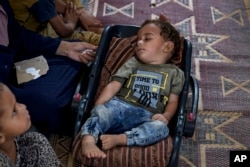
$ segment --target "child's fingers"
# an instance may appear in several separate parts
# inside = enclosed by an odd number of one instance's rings
[[[87,50],[82,51],[82,54],[81,52],[80,58],[82,61],[83,62],[86,64],[93,61],[95,57],[95,51],[94,51],[90,49],[85,49]]]

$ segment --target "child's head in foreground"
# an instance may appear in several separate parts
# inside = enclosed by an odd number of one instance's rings
[[[142,63],[149,64],[163,64],[167,63],[176,56],[178,56],[178,55],[180,48],[181,41],[180,40],[180,35],[178,31],[168,22],[164,22],[160,20],[146,20],[141,26],[141,27],[137,34],[138,39],[137,43],[136,52],[137,57]]]
[[[30,128],[31,124],[29,113],[27,110],[25,105],[17,102],[15,97],[14,95],[8,87],[4,84],[0,82],[0,145],[7,141],[7,140],[11,140],[25,132]]]

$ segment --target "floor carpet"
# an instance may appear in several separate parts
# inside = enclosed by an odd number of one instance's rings
[[[147,0],[137,1],[125,0],[121,1],[111,0],[82,0],[88,10],[101,20],[104,25],[115,24],[130,24],[139,25],[146,19],[157,18],[161,12],[165,14],[181,33],[185,38],[190,39],[193,45],[193,52],[192,73],[199,80],[200,92],[199,109],[195,134],[192,138],[183,138],[179,159],[179,167],[229,167],[229,155],[231,150],[250,150],[250,91],[250,0]],[[67,136],[59,136],[55,135],[51,138],[51,142],[64,165],[70,167],[72,163],[72,159],[69,153],[69,147],[71,142],[71,138]]]

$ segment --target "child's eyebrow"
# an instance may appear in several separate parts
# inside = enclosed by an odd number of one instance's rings
[[[147,33],[143,34],[145,35],[153,35],[153,33],[149,32]]]
[[[147,36],[152,36],[154,34],[149,32],[144,34],[139,34],[138,37]]]

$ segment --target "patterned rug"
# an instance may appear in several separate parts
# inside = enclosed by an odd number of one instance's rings
[[[139,25],[146,19],[157,18],[161,12],[165,14],[178,29],[185,38],[190,39],[193,45],[193,56],[192,73],[199,80],[200,91],[199,110],[195,135],[191,138],[183,138],[180,154],[179,166],[182,167],[225,167],[229,167],[229,156],[230,150],[250,150],[250,128],[249,124],[250,120],[250,37],[250,0],[146,0],[138,1],[125,0],[121,1],[111,0],[81,0],[88,10],[101,20],[104,25],[115,24],[130,24]],[[68,154],[71,141],[70,137],[61,137],[55,135],[51,142],[63,163],[67,166],[70,167],[72,160],[70,154]]]

